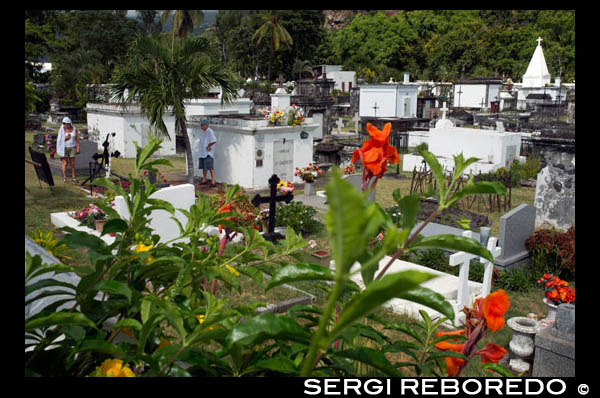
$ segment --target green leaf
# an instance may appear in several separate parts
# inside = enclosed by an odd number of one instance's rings
[[[483,247],[477,240],[470,238],[448,234],[434,235],[436,236],[425,237],[412,243],[409,248],[412,250],[418,248],[434,248],[449,249],[466,252],[472,254],[483,257],[493,263],[494,261],[493,257],[490,251]]]
[[[403,294],[415,288],[421,283],[435,277],[434,275],[416,271],[406,271],[398,273],[385,275],[384,277],[371,283],[365,290],[355,296],[342,312],[337,323],[330,334],[330,339],[334,338],[339,332],[356,320],[372,311],[392,298],[399,297]]]
[[[132,292],[126,283],[112,280],[108,280],[104,281],[100,281],[95,285],[93,290],[106,292],[110,294],[117,295],[121,295],[127,298],[129,303],[131,303]]]
[[[440,351],[436,352],[429,353],[429,354],[426,359],[425,362],[430,362],[439,358],[452,357],[454,357],[462,359],[466,361],[468,359],[464,354],[452,351],[453,350],[445,350],[447,351],[439,352]]]
[[[169,323],[177,332],[184,343],[185,344],[187,333],[185,329],[182,315],[180,310],[177,305],[171,302],[164,301],[152,296],[147,296],[148,301],[149,300],[159,308],[160,308],[165,315]]]
[[[25,286],[25,296],[26,296],[35,291],[43,288],[50,287],[65,287],[70,288],[74,290],[78,287],[70,283],[57,280],[53,279],[43,279],[31,284]]]
[[[479,194],[494,194],[507,196],[507,192],[506,188],[502,183],[498,182],[481,181],[476,183],[471,182],[466,185],[463,189],[453,195],[449,200],[446,206],[450,206],[462,198],[467,196]]]
[[[413,343],[404,341],[396,341],[395,343],[388,345],[384,346],[383,351],[386,352],[396,353],[397,352],[402,352],[410,356],[417,361],[418,358],[416,353],[420,347]]]
[[[445,182],[445,178],[443,170],[435,155],[429,151],[423,150],[419,152],[424,159],[430,168],[437,182],[438,187],[440,194],[440,205],[444,204],[446,192]]]
[[[106,222],[103,228],[103,231],[101,235],[105,235],[111,233],[123,232],[127,230],[128,226],[128,224],[123,220],[119,218],[114,218],[116,219],[111,219]]]
[[[94,235],[89,234],[85,232],[79,231],[69,227],[58,228],[62,231],[70,232],[60,239],[59,244],[65,244],[69,247],[75,249],[84,248],[102,254],[110,254],[107,244],[101,239]]]
[[[387,359],[384,353],[380,351],[365,347],[358,347],[352,350],[334,351],[330,354],[338,357],[347,358],[365,363],[383,372],[388,376],[397,377],[402,375]]]
[[[334,280],[334,275],[330,269],[316,264],[302,263],[297,264],[290,264],[276,271],[272,278],[268,283],[265,289],[267,291],[276,286],[290,282],[312,280]]]
[[[360,192],[349,182],[341,178],[335,166],[332,171],[332,175],[326,187],[327,198],[329,205],[329,210],[325,218],[332,255],[338,275],[345,275],[353,264],[360,256],[366,247],[368,238],[364,236],[365,228],[369,220],[366,211],[368,203]]]
[[[278,355],[272,358],[264,359],[257,361],[254,365],[255,368],[261,369],[265,369],[277,372],[295,375],[299,372],[297,366],[293,361],[286,357],[282,355]]]
[[[88,318],[83,313],[75,313],[57,312],[49,315],[31,318],[25,322],[25,331],[29,331],[37,328],[41,328],[56,325],[67,325],[74,324],[97,329],[96,324]]]
[[[158,199],[153,199],[149,198],[148,200],[147,198],[147,203],[151,205],[148,210],[154,210],[158,209],[167,211],[171,214],[175,214],[175,209],[173,205],[169,202],[164,200]]]
[[[470,230],[471,228],[470,223],[470,219],[466,218],[462,218],[456,223],[460,226],[459,227],[465,230]]]
[[[82,341],[81,345],[77,349],[78,352],[88,351],[92,351],[104,353],[117,358],[125,358],[126,354],[118,345],[112,344],[104,340],[100,339],[96,337],[92,337]]]
[[[73,300],[76,293],[72,291],[58,290],[52,290],[50,291],[45,291],[42,293],[26,301],[25,300],[25,305],[27,305],[38,300],[42,298],[48,297],[56,295],[64,295],[73,296]]]
[[[37,276],[47,273],[51,272],[55,272],[56,274],[70,272],[75,272],[75,268],[73,267],[62,264],[54,264],[52,265],[46,265],[31,271],[27,280],[33,279]]]
[[[421,286],[419,286],[403,292],[396,297],[400,298],[429,307],[439,312],[449,319],[453,321],[455,316],[453,306],[440,294],[428,288]],[[426,320],[430,326],[431,324],[431,319]],[[423,311],[426,315],[428,319],[428,315]]]
[[[306,343],[310,340],[311,336],[310,332],[290,318],[284,316],[267,313],[263,313],[247,320],[245,322],[235,325],[226,339],[226,346],[239,345],[247,345],[258,344],[269,338],[277,339],[282,338]]]
[[[398,203],[399,209],[401,213],[401,217],[400,219],[401,223],[400,227],[404,229],[409,228],[411,231],[416,223],[418,214],[419,214],[421,201],[419,193],[413,193],[412,195],[408,195],[399,200]]]
[[[131,318],[125,318],[120,320],[114,325],[113,329],[122,328],[129,328],[133,329],[140,332],[143,326],[140,322],[135,319]]]
[[[504,377],[516,377],[510,370],[503,366],[497,363],[487,363],[482,365],[482,368],[485,369],[492,370]]]

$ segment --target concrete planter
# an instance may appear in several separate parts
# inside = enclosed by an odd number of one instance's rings
[[[315,183],[305,182],[304,193],[304,195],[309,196],[313,196],[315,195],[314,184]]]
[[[543,302],[546,304],[548,313],[547,312],[547,317],[544,319],[549,322],[553,322],[555,320],[558,307],[557,305],[551,303],[551,301],[544,297]]]
[[[537,321],[526,317],[514,317],[507,320],[508,327],[512,329],[513,333],[512,339],[509,344],[510,354],[509,367],[513,372],[522,373],[528,372],[531,368],[534,350],[535,346],[534,341],[535,335],[539,329],[539,325]]]

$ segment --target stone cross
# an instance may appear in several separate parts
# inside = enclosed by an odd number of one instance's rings
[[[541,42],[543,39],[541,37],[537,37],[539,38],[535,40],[538,42],[538,46],[541,46]]]
[[[283,87],[283,83],[285,82],[285,78],[284,80],[282,73],[281,75],[280,73],[278,79],[275,80],[279,83],[279,87]]]
[[[463,92],[461,87],[459,87],[459,91],[456,93],[459,95],[458,100],[458,105],[460,108],[460,101],[461,95]]]
[[[443,104],[442,111],[443,115],[442,116],[443,119],[446,119],[446,110],[447,112],[446,104],[446,100]]]
[[[279,233],[274,233],[275,221],[276,203],[283,201],[288,204],[293,199],[293,195],[290,191],[283,195],[277,195],[277,185],[281,179],[276,175],[274,173],[268,181],[270,188],[270,193],[269,197],[261,197],[259,194],[255,195],[251,202],[255,207],[259,207],[263,203],[269,203],[269,217],[268,232],[263,234],[263,237],[267,240],[274,242],[279,239],[283,239],[283,236]]]
[[[343,120],[342,118],[338,118],[337,125],[337,133],[340,134],[342,133]]]
[[[374,116],[376,116],[376,109],[380,108],[376,106],[378,105],[377,104],[375,101],[375,104],[373,108],[375,113]]]
[[[457,298],[458,308],[461,309],[465,306],[469,306],[472,304],[468,285],[468,281],[470,260],[478,257],[479,256],[464,252],[459,252],[449,256],[449,265],[453,266],[460,265],[459,274],[459,280]],[[484,276],[480,295],[483,297],[487,296],[490,292],[491,288],[491,280],[493,272],[493,263],[481,257],[478,260],[484,264]],[[501,248],[496,247],[497,238],[490,237],[488,243],[487,248],[492,254],[494,258],[500,255]],[[469,238],[473,238],[473,231],[464,231],[462,235]]]
[[[353,120],[355,123],[355,132],[358,133],[359,131],[359,126],[360,118],[358,114],[359,113],[355,113]]]

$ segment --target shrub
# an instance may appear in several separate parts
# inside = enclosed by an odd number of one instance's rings
[[[564,233],[551,229],[539,229],[530,237],[526,241],[526,246],[532,258],[532,264],[538,273],[548,273],[556,275],[562,278],[574,277],[575,271],[575,231],[574,226]]]
[[[293,201],[287,205],[279,203],[276,211],[275,224],[276,227],[282,227],[289,226],[297,233],[307,235],[315,233],[323,227],[323,224],[314,218],[317,212],[315,209],[300,202],[296,201]]]
[[[529,292],[535,285],[537,281],[537,271],[529,268],[523,269],[516,268],[505,271],[500,271],[499,276],[494,283],[494,288],[501,288],[505,290],[520,292]]]

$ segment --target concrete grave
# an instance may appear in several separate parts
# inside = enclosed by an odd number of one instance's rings
[[[555,322],[540,331],[535,338],[535,350],[532,377],[575,377],[575,305],[569,304],[560,304],[558,308]]]
[[[76,175],[89,175],[89,163],[92,162],[96,163],[96,161],[91,157],[98,152],[98,146],[96,142],[85,140],[80,140],[80,154],[75,156],[75,169]],[[49,159],[48,162],[54,175],[62,176],[62,160],[57,156],[53,159]],[[71,177],[70,166],[67,166],[67,178]]]
[[[342,178],[348,181],[359,191],[361,191],[362,183],[362,174],[351,174],[347,175],[343,175]],[[376,195],[376,185],[375,187],[368,196],[367,200],[371,201],[375,201]],[[315,195],[322,198],[326,198],[326,194],[324,190],[322,191],[317,191]]]
[[[499,234],[500,244],[502,252],[495,262],[497,266],[506,267],[529,256],[529,253],[525,245],[525,240],[533,234],[535,226],[536,208],[527,204],[522,204],[500,217]]]

